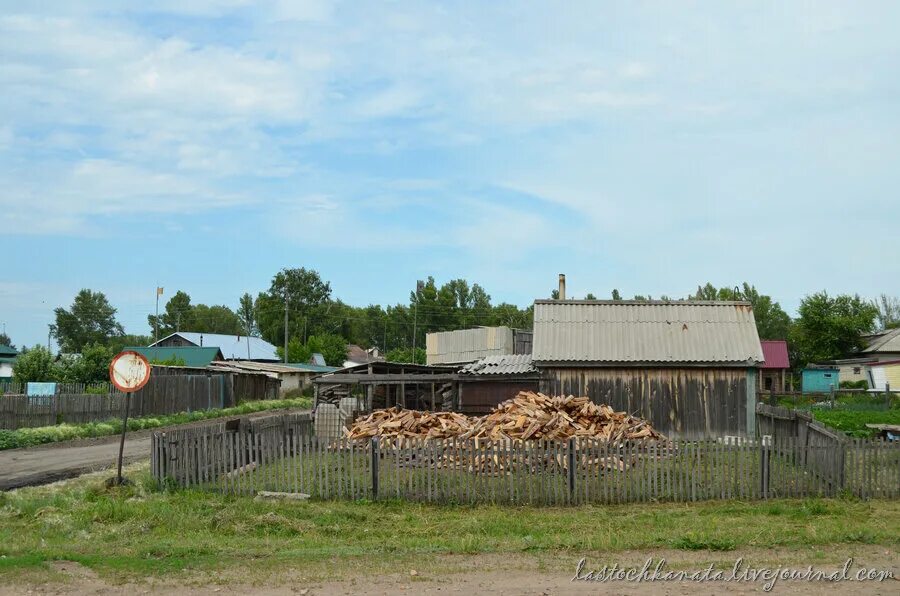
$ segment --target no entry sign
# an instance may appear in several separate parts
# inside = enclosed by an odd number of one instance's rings
[[[109,367],[110,382],[122,392],[134,392],[142,388],[149,381],[151,366],[143,355],[133,351],[123,351],[113,358]]]

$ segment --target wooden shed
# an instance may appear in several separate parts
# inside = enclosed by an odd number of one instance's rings
[[[755,417],[757,365],[763,357],[752,308],[749,303],[724,301],[609,301],[537,300],[534,311],[533,363],[542,372],[541,388],[545,393],[587,395],[594,401],[647,418],[660,431],[673,435],[693,437],[755,434]]]
[[[456,409],[467,414],[487,414],[501,403],[516,396],[521,391],[538,391],[540,382],[540,374],[533,365],[531,354],[491,355],[461,368],[459,376],[459,393],[457,398]]]

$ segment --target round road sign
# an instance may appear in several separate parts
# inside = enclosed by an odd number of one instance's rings
[[[123,351],[114,357],[109,366],[109,373],[112,384],[123,392],[134,392],[142,388],[149,380],[151,368],[149,363],[143,355],[133,351]]]

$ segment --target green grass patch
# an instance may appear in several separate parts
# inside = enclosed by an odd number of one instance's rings
[[[561,555],[671,548],[686,550],[729,551],[744,548],[795,548],[864,543],[900,547],[900,501],[784,500],[763,502],[715,501],[692,504],[648,504],[566,507],[524,507],[431,505],[398,501],[361,501],[259,502],[247,497],[231,497],[200,491],[157,492],[145,468],[130,474],[134,485],[106,490],[98,478],[78,480],[53,487],[37,487],[0,494],[0,578],[54,560],[74,560],[106,576],[138,578],[193,572],[215,572],[246,568],[248,573],[266,573],[290,567],[310,576],[335,574],[334,560],[355,573],[458,554],[508,554],[525,553]]]
[[[14,430],[0,430],[0,450],[11,449],[69,440],[113,435],[122,432],[122,419],[111,419],[106,421],[77,424],[69,424],[65,423],[52,426],[25,428]],[[307,398],[252,401],[242,403],[235,407],[221,409],[199,410],[168,415],[164,415],[130,418],[128,422],[128,430],[137,431],[224,417],[244,415],[257,412],[275,409],[292,408],[306,409],[311,407],[311,400]]]
[[[900,424],[900,410],[896,409],[888,410],[839,410],[812,409],[813,416],[818,421],[830,427],[834,428],[854,437],[867,438],[876,435],[877,431],[867,428],[865,424]]]

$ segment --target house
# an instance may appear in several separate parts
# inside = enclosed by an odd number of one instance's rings
[[[811,365],[801,371],[801,391],[804,393],[828,393],[833,389],[838,390],[840,381],[839,370],[836,366],[830,365]]]
[[[214,362],[209,366],[213,369],[260,373],[265,374],[272,378],[280,380],[280,395],[284,396],[292,392],[300,391],[311,385],[312,378],[325,372],[332,372],[338,369],[331,367],[316,367],[312,365],[300,364],[287,364],[241,360],[234,360],[225,362]]]
[[[847,359],[841,359],[823,362],[838,369],[838,376],[841,383],[854,383],[865,382],[869,387],[869,374],[868,369],[870,365],[878,361],[871,358],[851,358]]]
[[[554,395],[569,394],[588,396],[594,401],[647,418],[660,432],[684,436],[754,435],[757,367],[763,357],[752,308],[748,302],[716,301],[594,301],[563,300],[535,300],[534,307],[533,365],[541,372],[541,391]],[[560,296],[566,296],[561,282]]]
[[[278,355],[275,346],[260,338],[243,335],[233,335],[190,332],[176,332],[152,344],[151,347],[182,347],[186,346],[203,347],[219,347],[225,360],[247,360],[263,362],[277,362],[281,360]]]
[[[759,390],[764,391],[786,391],[786,381],[790,367],[787,342],[783,340],[762,340],[761,344],[764,360],[759,367]]]
[[[0,345],[0,381],[11,380],[13,375],[13,365],[18,355],[17,351],[9,346],[4,345]]]
[[[540,372],[533,366],[531,354],[506,354],[488,356],[473,363],[464,365],[459,372],[459,381],[456,410],[469,414],[487,414],[502,402],[513,398],[521,391],[538,391],[540,384]]]
[[[384,357],[381,356],[377,347],[366,349],[354,344],[347,344],[346,359],[343,364],[343,368],[353,367],[362,364],[367,364],[384,361]]]
[[[426,363],[430,365],[435,364],[461,364],[470,363],[486,357],[493,356],[531,353],[532,336],[531,332],[518,330],[503,326],[495,327],[479,327],[468,329],[430,333],[426,334]]]
[[[207,368],[212,362],[225,360],[219,347],[179,346],[165,347],[161,346],[152,347],[126,347],[125,350],[135,351],[143,356],[152,363],[163,363],[192,368]]]
[[[893,393],[900,388],[900,360],[872,362],[868,367],[869,385],[870,389],[876,391],[885,391],[888,385]]]
[[[861,357],[876,361],[890,361],[900,359],[900,328],[896,328],[865,336],[864,339],[867,344],[860,354]]]

